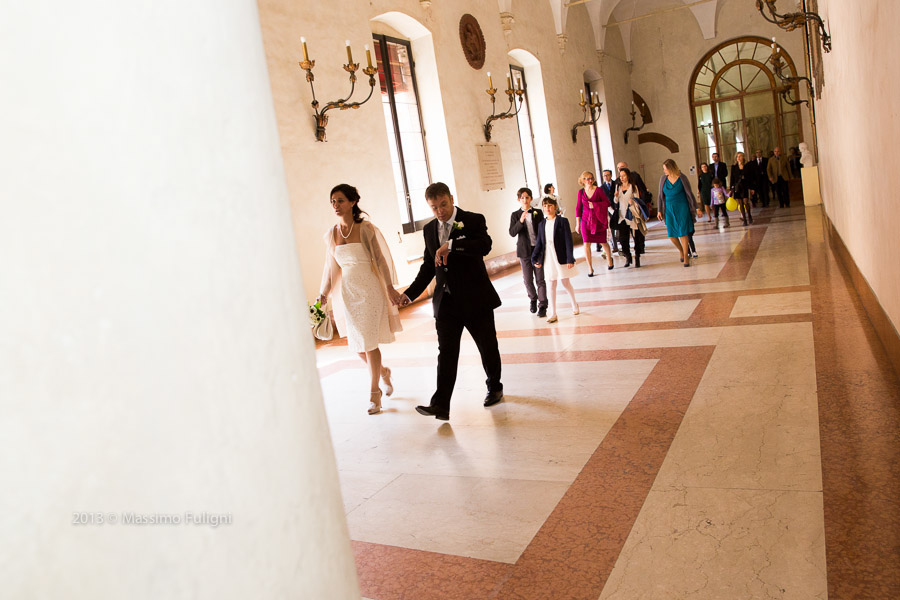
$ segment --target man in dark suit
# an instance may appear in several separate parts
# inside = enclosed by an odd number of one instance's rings
[[[754,172],[753,189],[758,200],[764,208],[769,206],[770,199],[769,190],[770,184],[767,173],[768,158],[763,155],[762,150],[755,150],[755,156],[748,164],[753,166]]]
[[[723,187],[727,188],[728,187],[726,182],[728,173],[727,165],[723,162],[719,161],[719,157],[718,153],[712,153],[712,162],[708,165],[713,174],[713,178],[718,178],[722,183]]]
[[[538,229],[542,224],[544,218],[542,210],[531,207],[532,193],[528,187],[518,189],[517,198],[521,207],[512,213],[510,218],[509,235],[516,238],[516,254],[521,266],[525,288],[530,301],[530,313],[538,312],[538,317],[545,318],[548,304],[543,268],[534,266],[531,261],[532,250],[536,242]]]
[[[773,155],[768,162],[767,169],[768,180],[769,179],[776,191],[779,203],[779,208],[788,208],[790,204],[789,188],[788,182],[791,178],[790,166],[788,157],[782,154],[780,147],[775,147],[773,153]]]
[[[502,303],[489,278],[483,259],[491,250],[492,242],[483,216],[454,207],[454,200],[447,185],[438,181],[428,186],[425,192],[426,201],[436,218],[428,223],[423,230],[425,244],[424,261],[415,279],[405,292],[402,305],[407,305],[421,294],[432,280],[437,279],[432,300],[439,346],[437,377],[437,388],[428,406],[416,406],[417,413],[443,420],[449,420],[450,401],[456,380],[461,336],[463,328],[467,329],[478,347],[487,379],[487,394],[484,400],[485,407],[494,405],[502,400],[501,364],[493,312]]]

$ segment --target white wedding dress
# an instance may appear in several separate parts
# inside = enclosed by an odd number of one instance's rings
[[[367,253],[360,242],[334,246],[334,257],[342,272],[341,292],[346,320],[346,334],[349,348],[353,351],[359,353],[373,350],[382,344],[393,342],[395,338],[390,326],[388,301]]]

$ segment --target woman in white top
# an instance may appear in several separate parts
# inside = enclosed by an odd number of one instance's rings
[[[617,229],[622,250],[626,258],[625,268],[631,266],[632,260],[629,239],[629,235],[634,237],[635,254],[634,263],[636,268],[641,267],[640,256],[644,253],[645,237],[638,224],[636,216],[646,219],[648,212],[645,202],[640,196],[640,190],[632,181],[631,170],[624,168],[619,171],[620,184],[616,187],[613,207],[615,213],[613,226]]]
[[[386,394],[390,396],[393,391],[390,368],[383,367],[379,344],[394,342],[394,333],[402,330],[397,307],[402,297],[393,287],[397,281],[389,249],[380,231],[364,218],[358,204],[360,197],[356,188],[347,184],[340,184],[331,191],[331,203],[338,222],[324,234],[327,251],[319,299],[323,307],[334,290],[337,298],[335,315],[339,331],[346,333],[349,347],[368,365],[370,373],[370,402],[368,411],[369,415],[381,412],[381,392],[379,380],[383,380]]]

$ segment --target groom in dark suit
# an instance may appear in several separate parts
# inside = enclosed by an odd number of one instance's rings
[[[402,304],[407,305],[421,294],[432,280],[437,279],[432,299],[439,345],[437,387],[429,406],[416,406],[417,413],[443,420],[449,420],[450,399],[456,382],[461,337],[463,328],[467,329],[478,347],[487,379],[487,394],[484,400],[485,408],[494,405],[502,400],[501,364],[493,312],[502,303],[489,279],[483,259],[491,250],[492,244],[483,216],[454,207],[454,200],[446,184],[440,182],[429,185],[425,192],[426,200],[436,218],[425,225],[423,232],[425,241],[424,261],[415,280],[407,289]]]

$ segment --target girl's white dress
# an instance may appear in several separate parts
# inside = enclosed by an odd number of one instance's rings
[[[545,231],[545,247],[543,269],[544,267],[544,275],[546,280],[554,280],[567,279],[577,275],[578,271],[577,265],[570,270],[566,265],[561,265],[558,260],[554,243],[554,228],[556,217],[552,219],[545,219],[544,223]]]

